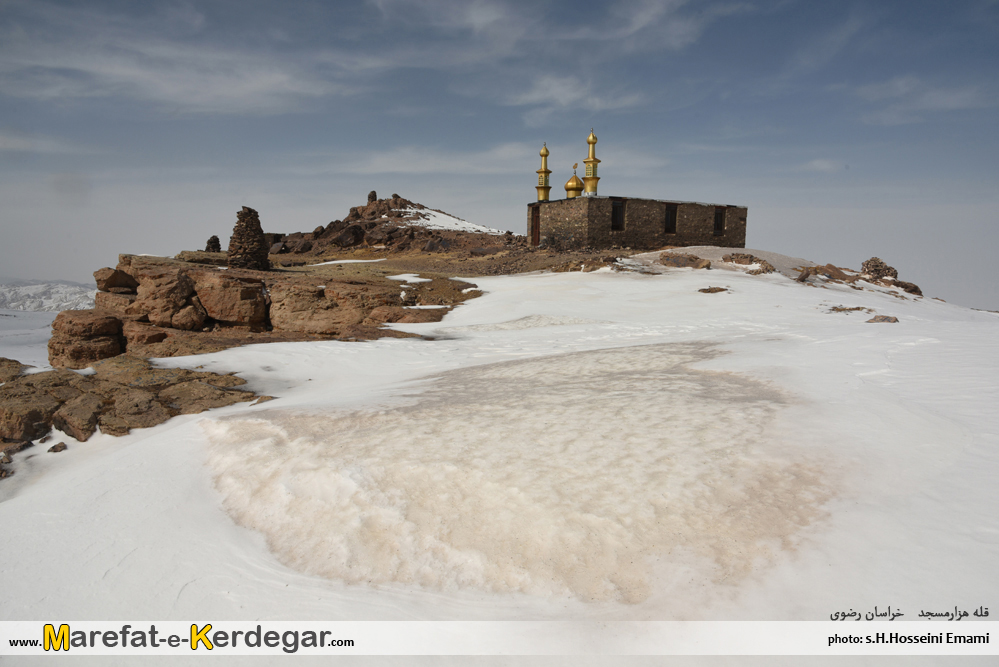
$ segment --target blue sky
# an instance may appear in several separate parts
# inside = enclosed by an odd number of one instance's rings
[[[586,152],[585,136],[595,127],[601,164],[600,193],[748,205],[748,246],[854,267],[876,254],[933,295],[980,308],[999,309],[992,250],[999,241],[999,1],[803,2],[794,1],[534,2],[471,1],[51,3],[0,0],[0,276],[88,281],[92,270],[115,263],[117,252],[171,253],[201,247],[212,233],[226,241],[241,205],[257,208],[266,231],[305,231],[343,216],[370,191],[400,195],[479,223],[523,233],[542,141],[549,142],[554,197]]]

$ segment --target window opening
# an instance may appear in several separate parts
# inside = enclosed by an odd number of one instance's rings
[[[725,217],[726,207],[716,207],[714,215],[714,236],[721,236],[725,234]]]
[[[677,227],[677,204],[666,204],[665,211],[665,219],[664,232],[667,234],[675,234]]]
[[[611,231],[623,231],[625,227],[625,201],[612,201]]]

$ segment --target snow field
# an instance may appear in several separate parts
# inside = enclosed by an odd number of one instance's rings
[[[781,276],[681,269],[658,275],[595,272],[476,278],[486,295],[457,307],[440,323],[394,326],[437,339],[271,344],[160,363],[240,373],[254,390],[279,396],[275,401],[182,418],[118,439],[100,435],[63,453],[15,463],[20,486],[0,504],[0,523],[19,540],[0,542],[2,617],[187,618],[212,614],[232,618],[468,619],[537,618],[819,620],[838,610],[894,606],[913,619],[921,608],[978,607],[999,587],[999,502],[992,491],[999,463],[997,316],[945,304],[835,286],[824,289],[800,285]],[[836,306],[862,306],[900,319],[899,324],[866,324],[872,313],[828,311]],[[728,293],[698,294],[708,284],[729,287]]]

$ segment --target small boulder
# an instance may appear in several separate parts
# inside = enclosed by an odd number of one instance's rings
[[[662,265],[671,267],[680,268],[709,269],[711,268],[710,260],[702,259],[694,255],[686,254],[676,254],[664,252],[659,255],[659,260]]]
[[[878,315],[866,321],[868,323],[896,323],[900,320],[893,316]]]
[[[28,367],[15,360],[0,357],[0,383],[4,383],[9,382],[22,374],[24,370]]]
[[[59,442],[48,449],[47,451],[51,453],[56,453],[64,451],[68,448],[65,442]]]
[[[138,286],[138,282],[130,275],[122,271],[108,267],[105,267],[94,272],[93,274],[98,290],[105,292],[111,291],[113,289],[125,289],[133,293]]]
[[[62,405],[54,414],[52,418],[52,425],[67,434],[82,442],[87,440],[96,430],[99,415],[103,408],[103,402],[98,396],[88,393],[84,393]]]

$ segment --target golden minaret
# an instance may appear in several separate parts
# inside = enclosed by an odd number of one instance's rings
[[[584,196],[597,196],[598,169],[598,165],[601,161],[595,157],[595,146],[597,139],[591,127],[591,132],[587,139],[588,147],[588,157],[583,161],[586,165],[585,169],[584,186]]]
[[[541,159],[541,168],[537,170],[538,178],[537,193],[538,201],[548,201],[550,194],[549,176],[551,172],[548,168],[548,157],[550,153],[546,146],[545,142],[540,152]]]
[[[575,173],[578,166],[578,162],[573,165],[573,176],[565,183],[566,197],[568,199],[577,197],[582,194],[584,188],[584,184]]]

